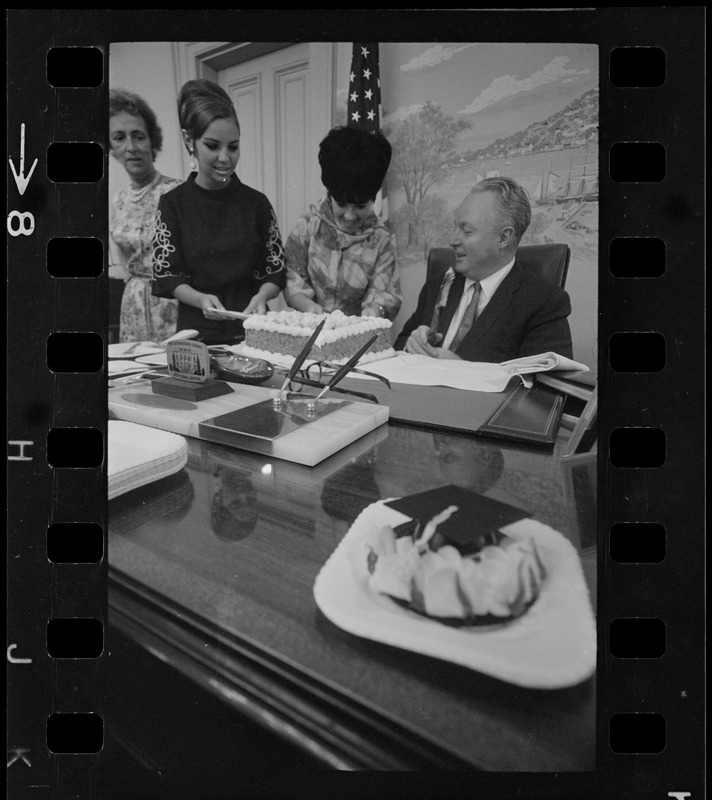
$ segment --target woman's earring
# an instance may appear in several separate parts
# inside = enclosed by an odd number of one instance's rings
[[[196,161],[195,160],[194,153],[192,149],[190,149],[189,154],[191,158],[191,160],[189,164],[189,167],[191,171],[197,171],[198,167],[198,165]]]

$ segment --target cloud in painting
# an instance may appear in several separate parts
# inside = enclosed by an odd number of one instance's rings
[[[569,81],[578,76],[588,74],[591,69],[568,69],[567,65],[570,60],[567,56],[557,56],[541,69],[524,79],[519,79],[511,75],[505,75],[497,78],[471,103],[459,113],[466,114],[473,114],[499,102],[505,98],[524,92],[528,92],[550,83]]]
[[[407,71],[426,68],[431,68],[441,63],[450,59],[459,52],[474,46],[474,43],[469,43],[464,45],[455,47],[446,47],[442,45],[436,45],[428,49],[419,55],[411,59],[399,68],[403,71]]]
[[[425,105],[424,103],[418,103],[400,107],[394,111],[386,115],[383,120],[384,124],[395,124],[403,121],[409,117],[421,111]]]

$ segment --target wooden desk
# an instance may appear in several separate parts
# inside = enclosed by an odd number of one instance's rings
[[[353,636],[330,623],[316,607],[312,592],[315,577],[360,510],[373,501],[454,483],[528,509],[534,517],[584,545],[584,571],[595,604],[595,485],[577,494],[557,454],[566,441],[559,441],[553,453],[502,444],[479,438],[388,425],[312,468],[273,460],[210,443],[190,439],[188,466],[178,475],[116,499],[109,506],[109,595],[111,628],[219,701],[223,706],[269,730],[323,767],[342,769],[415,770],[438,768],[506,771],[585,771],[594,769],[595,731],[595,678],[569,689],[542,691],[527,690],[452,664]],[[122,674],[127,682],[141,678]]]

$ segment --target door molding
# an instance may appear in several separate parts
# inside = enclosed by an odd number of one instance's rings
[[[218,71],[300,43],[293,42],[173,42],[172,47],[174,72],[176,83],[176,98],[182,85],[188,80],[199,78],[217,81]],[[328,131],[334,126],[335,92],[335,68],[336,44],[331,42],[309,42],[309,65],[311,92],[311,118],[316,130]],[[189,158],[183,147],[183,159],[184,175],[189,173]]]
[[[186,81],[197,78],[204,78],[215,81],[219,71],[233,65],[292,46],[295,42],[173,42],[173,53],[177,86],[177,91]]]

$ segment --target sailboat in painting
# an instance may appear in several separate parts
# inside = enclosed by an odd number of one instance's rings
[[[582,165],[576,168],[576,172],[574,172],[574,168],[570,168],[569,175],[560,195],[556,196],[556,203],[563,203],[571,200],[586,201],[598,200],[598,165],[595,163]]]
[[[534,200],[539,205],[549,205],[555,203],[563,203],[573,200],[585,202],[598,200],[598,193],[599,183],[597,162],[588,163],[588,153],[585,163],[577,166],[570,165],[568,175],[563,184],[559,183],[560,177],[551,171],[551,163],[545,169],[540,178],[534,193]]]
[[[599,181],[598,176],[598,161],[588,162],[588,148],[587,150],[584,165],[570,166],[568,178],[560,195],[556,197],[556,202],[561,203],[571,200],[575,200],[584,202],[598,200]]]
[[[561,189],[558,182],[560,177],[551,171],[551,164],[549,164],[542,174],[539,180],[534,193],[534,200],[539,205],[548,205],[556,202],[556,198],[557,192]]]

